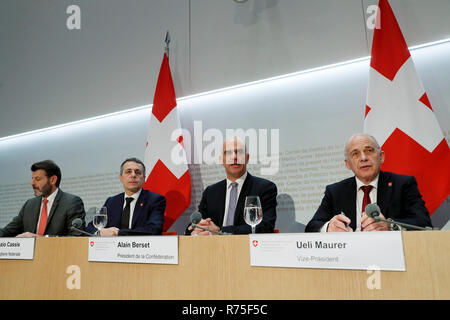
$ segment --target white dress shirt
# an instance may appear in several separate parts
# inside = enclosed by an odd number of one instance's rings
[[[123,209],[125,208],[126,204],[126,198],[131,197],[135,199],[130,203],[130,212],[129,223],[128,228],[131,228],[133,216],[134,210],[138,199],[142,190],[141,188],[139,191],[130,196],[128,196],[125,192],[124,195],[124,202]]]

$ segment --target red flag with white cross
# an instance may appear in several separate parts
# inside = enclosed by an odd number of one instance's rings
[[[143,186],[144,189],[164,195],[166,198],[166,210],[164,216],[164,222],[163,231],[167,231],[170,227],[185,210],[189,207],[191,198],[191,181],[186,160],[186,155],[183,144],[183,139],[177,107],[175,92],[172,80],[168,58],[165,52],[162,62],[155,92],[148,136],[146,145],[144,161],[147,171],[146,181]]]
[[[392,10],[387,0],[379,0],[377,27],[374,31],[369,77],[369,83],[364,124],[364,132],[373,135],[386,153],[386,158],[381,170],[415,176],[417,180],[420,192],[431,215],[450,194],[450,150],[435,115],[431,104],[417,73],[405,40]]]

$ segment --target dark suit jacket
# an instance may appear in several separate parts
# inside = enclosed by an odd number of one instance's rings
[[[166,206],[166,201],[165,196],[142,189],[134,209],[131,227],[131,229],[122,229],[118,232],[125,234],[129,232],[148,234],[160,235],[162,231],[164,219],[164,213]],[[107,209],[108,220],[105,228],[114,227],[120,228],[122,215],[124,204],[124,193],[122,193],[107,199],[104,205]],[[87,232],[93,233],[97,231],[92,222],[90,222],[86,229]]]
[[[381,209],[381,213],[387,218],[391,218],[396,221],[423,227],[427,226],[431,226],[431,222],[428,211],[418,189],[416,180],[413,176],[399,175],[394,173],[381,171],[379,175],[377,194],[377,203]],[[312,219],[306,227],[305,232],[316,232],[335,215],[339,214],[342,210],[351,220],[350,226],[354,231],[356,227],[356,179],[353,177],[327,186],[321,203]]]
[[[77,196],[66,193],[59,189],[50,211],[44,235],[56,235],[60,236],[73,235],[77,235],[76,232],[71,231],[72,221],[76,218],[82,219],[84,228],[85,222],[85,212],[82,200]],[[13,237],[24,232],[28,232],[37,233],[37,228],[40,211],[42,196],[38,196],[27,200],[21,209],[18,216],[15,217],[8,225],[3,228],[3,237]]]
[[[244,208],[246,196],[259,196],[262,205],[263,219],[256,227],[256,233],[273,233],[276,219],[277,191],[276,185],[271,181],[261,178],[252,176],[248,173],[243,185],[237,202],[234,220],[234,225],[223,227],[223,221],[225,213],[226,189],[226,180],[223,180],[206,188],[203,193],[201,201],[198,208],[204,219],[210,218],[223,232],[237,234],[247,234],[251,233],[251,227],[245,223],[244,216]],[[191,234],[188,230],[185,234]]]

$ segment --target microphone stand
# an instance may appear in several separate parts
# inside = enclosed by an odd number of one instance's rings
[[[437,230],[439,229],[428,227],[419,227],[417,226],[404,223],[397,222],[393,220],[388,220],[380,218],[378,217],[380,216],[374,216],[373,219],[377,222],[386,222],[392,225],[397,225],[403,227],[412,229],[426,231],[433,230]]]
[[[73,231],[79,232],[80,233],[91,237],[96,236],[96,235],[86,232],[77,228],[72,226],[71,229]]]

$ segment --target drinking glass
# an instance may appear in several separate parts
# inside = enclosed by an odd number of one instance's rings
[[[95,212],[93,220],[93,224],[98,230],[100,233],[100,230],[104,228],[107,224],[107,208],[105,207],[101,207],[100,209],[96,209]]]
[[[262,209],[260,200],[258,196],[247,196],[245,200],[244,213],[244,219],[247,224],[251,226],[252,230],[252,234],[255,234],[255,229],[257,224],[258,225],[262,220]]]

